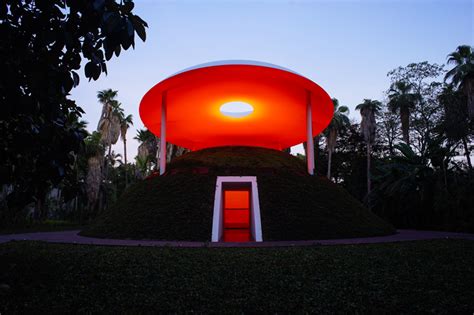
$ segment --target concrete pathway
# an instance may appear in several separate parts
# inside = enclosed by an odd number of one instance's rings
[[[0,235],[0,243],[5,243],[11,241],[21,241],[25,240],[34,241],[43,241],[53,243],[85,244],[92,245],[125,246],[153,246],[162,247],[166,246],[175,247],[283,247],[300,246],[323,245],[360,244],[368,244],[407,241],[439,239],[461,239],[474,240],[474,234],[431,231],[403,230],[398,230],[395,235],[373,237],[323,240],[289,241],[272,241],[257,243],[253,242],[247,243],[218,243],[175,241],[143,240],[111,239],[106,239],[86,237],[78,235],[79,230],[72,230],[68,231],[27,233],[19,234]]]

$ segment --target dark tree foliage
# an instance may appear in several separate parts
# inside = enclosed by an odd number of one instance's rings
[[[474,214],[472,206],[474,202],[474,197],[471,193],[473,182],[466,171],[452,166],[452,153],[450,148],[439,144],[439,138],[430,142],[431,153],[425,156],[418,155],[408,146],[402,143],[395,146],[400,153],[385,161],[379,161],[377,169],[374,175],[374,185],[376,189],[371,196],[376,204],[375,212],[399,228],[410,228],[474,232]]]
[[[474,130],[474,122],[469,120],[467,104],[467,97],[460,91],[454,89],[452,85],[448,85],[444,87],[443,92],[438,97],[439,101],[444,109],[444,114],[442,122],[442,129],[448,140],[455,142],[458,141],[469,142],[469,139]]]
[[[336,150],[333,156],[333,160],[334,170],[333,175],[334,179],[346,189],[355,197],[361,201],[365,202],[367,191],[366,159],[367,155],[364,139],[358,123],[353,123],[341,132],[336,145]],[[374,164],[383,148],[383,145],[379,142],[379,138],[372,145]]]
[[[102,73],[107,73],[106,62],[116,55],[134,45],[135,33],[144,41],[146,36],[145,32],[146,22],[132,12],[134,5],[132,1],[97,0],[25,0],[21,1],[7,0],[0,0],[0,55],[1,65],[0,88],[0,184],[3,188],[2,196],[7,196],[3,211],[15,212],[35,200],[37,210],[41,210],[44,197],[51,185],[58,185],[71,170],[85,135],[78,122],[83,110],[68,96],[71,89],[79,84],[79,71],[82,61],[86,61],[84,69],[86,78],[97,80]]]
[[[389,110],[386,102],[377,117],[377,131],[372,153],[373,171],[371,175],[373,190],[367,196],[366,183],[367,176],[365,159],[367,155],[363,137],[358,123],[353,123],[340,132],[332,158],[333,169],[332,176],[333,180],[348,190],[354,197],[372,206],[372,210],[398,228],[407,228],[464,231],[474,232],[474,196],[471,191],[474,186],[474,174],[472,170],[471,154],[474,135],[474,128],[468,117],[467,100],[463,92],[453,86],[435,81],[443,72],[443,66],[422,62],[395,69],[388,74],[393,81],[402,80],[412,85],[420,97],[413,105],[410,111],[410,145],[404,144],[400,126],[400,117]],[[315,164],[324,169],[327,158],[327,150],[323,150]],[[317,173],[323,175],[325,171]]]
[[[393,135],[393,122],[390,116],[385,114],[379,117],[381,127],[379,135],[381,143],[386,147],[376,163],[376,170],[373,177],[375,189],[369,197],[375,205],[374,211],[399,228],[443,229],[461,231],[474,231],[474,199],[471,191],[474,183],[470,154],[474,129],[470,125],[467,113],[466,97],[458,88],[434,81],[444,73],[443,66],[422,62],[395,69],[388,74],[394,80],[403,80],[411,84],[420,97],[410,114],[410,136],[413,140],[411,146],[401,143]]]

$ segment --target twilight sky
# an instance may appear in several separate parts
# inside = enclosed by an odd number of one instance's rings
[[[443,64],[448,54],[461,44],[474,45],[474,1],[464,0],[447,0],[443,1],[427,0],[367,0],[363,1],[269,0],[252,1],[240,0],[197,0],[179,1],[135,0],[135,12],[149,24],[146,43],[137,41],[135,50],[128,50],[108,63],[108,76],[103,76],[97,81],[88,82],[82,74],[80,86],[72,92],[72,97],[86,112],[84,119],[89,122],[88,130],[92,131],[96,129],[101,107],[96,98],[96,91],[108,88],[120,91],[118,99],[123,103],[126,113],[134,116],[134,126],[128,133],[128,160],[133,161],[138,144],[133,138],[138,128],[144,128],[138,114],[138,105],[143,95],[154,85],[166,77],[183,69],[194,65],[211,61],[245,59],[267,62],[291,69],[321,85],[329,94],[351,109],[350,116],[358,119],[358,113],[353,108],[365,98],[383,100],[384,94],[390,84],[386,75],[391,69],[414,62],[428,61]],[[119,143],[112,149],[123,154],[123,145]],[[301,148],[295,148],[294,152],[300,152]]]

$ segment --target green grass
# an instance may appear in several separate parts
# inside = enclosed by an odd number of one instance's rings
[[[473,314],[474,304],[474,242],[459,240],[436,240],[385,244],[287,248],[153,248],[47,244],[38,242],[13,242],[0,245],[0,284],[7,284],[10,289],[0,289],[0,313],[91,313],[180,313],[184,312],[219,313],[402,313]]]
[[[345,190],[324,178],[306,175],[304,171],[304,162],[284,152],[261,148],[225,147],[208,149],[189,153],[173,161],[169,168],[171,174],[149,178],[129,188],[113,206],[108,209],[88,228],[83,231],[82,235],[99,237],[174,240],[210,241],[215,187],[217,175],[244,175],[257,177],[259,193],[263,236],[265,240],[305,240],[370,236],[391,234],[395,229],[365,208]],[[207,168],[207,174],[197,174],[193,171],[199,168]]]
[[[177,174],[170,176],[156,177],[145,180],[129,188],[113,206],[105,211],[91,226],[84,230],[81,234],[88,236],[115,238],[155,239],[168,240],[197,240],[204,241],[210,239],[212,222],[212,212],[215,183],[215,177],[200,175]]]
[[[78,230],[82,229],[86,226],[77,222],[66,221],[62,220],[47,220],[37,223],[31,223],[24,225],[19,226],[5,227],[0,229],[0,234],[16,234],[21,233],[44,232],[60,231],[69,230]]]

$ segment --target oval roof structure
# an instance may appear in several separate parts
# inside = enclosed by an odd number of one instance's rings
[[[312,124],[313,136],[318,135],[329,123],[333,115],[333,103],[328,94],[316,83],[290,70],[272,64],[250,61],[219,61],[200,65],[186,69],[158,83],[145,94],[140,104],[140,116],[146,127],[156,135],[160,137],[161,123],[161,107],[165,99],[167,112],[166,131],[167,142],[193,150],[221,146],[254,146],[278,149],[286,148],[306,141],[306,105],[309,99],[312,105]],[[241,117],[229,117],[220,111],[221,106],[233,102],[248,103],[254,110],[248,115]]]

